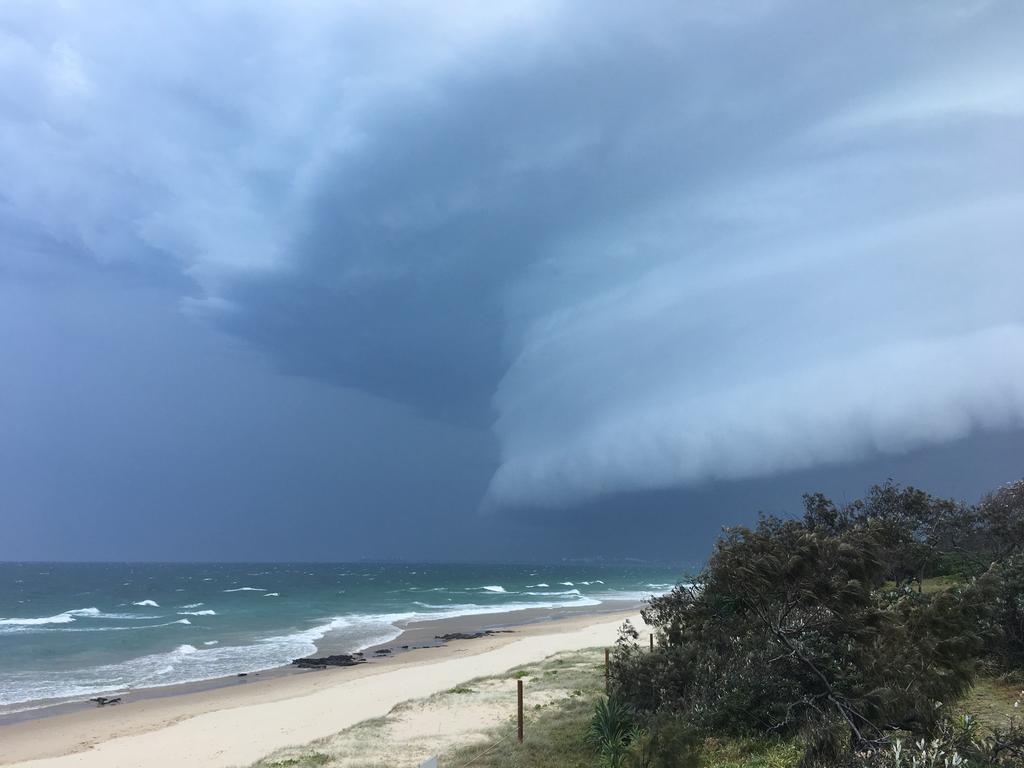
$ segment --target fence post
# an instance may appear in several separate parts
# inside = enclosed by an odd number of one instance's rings
[[[523,702],[523,683],[522,679],[517,679],[517,739],[519,743],[523,742],[524,721]]]
[[[652,632],[649,637],[650,641],[650,650],[653,651],[654,649],[654,636]]]
[[[604,652],[605,656],[605,680],[606,696],[610,691],[610,670],[609,649],[606,647]]]

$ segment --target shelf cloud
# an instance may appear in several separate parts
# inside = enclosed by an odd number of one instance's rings
[[[1024,427],[1024,93],[1024,6],[1010,2],[824,4],[794,0],[730,3],[576,3],[210,3],[177,1],[146,3],[54,3],[45,15],[32,3],[6,3],[0,11],[0,248],[9,253],[7,280],[38,279],[44,262],[130,270],[177,281],[181,313],[249,344],[283,373],[392,400],[428,419],[493,433],[501,453],[485,502],[498,507],[570,505],[607,494],[773,474],[946,443],[974,432]]]

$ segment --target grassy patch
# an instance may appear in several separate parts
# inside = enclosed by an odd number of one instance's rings
[[[921,592],[928,594],[944,591],[953,587],[963,585],[963,581],[957,577],[951,576],[940,576],[923,579]]]
[[[450,694],[472,694],[476,690],[466,685],[459,685],[448,690],[447,692]]]
[[[991,678],[979,678],[970,692],[958,706],[959,711],[973,715],[982,725],[990,727],[1004,727],[1011,715],[1020,715],[1021,710],[1013,705],[1021,698],[1021,687]]]
[[[706,768],[795,768],[803,754],[803,746],[792,742],[764,739],[710,739],[705,742],[702,758]]]
[[[523,744],[517,744],[514,723],[502,727],[489,734],[493,739],[490,746],[463,748],[442,756],[441,764],[445,766],[461,766],[472,760],[474,768],[591,768],[597,763],[593,750],[584,742],[585,727],[591,715],[593,702],[575,697],[558,705],[546,708],[542,716],[527,718],[524,728],[526,735]]]

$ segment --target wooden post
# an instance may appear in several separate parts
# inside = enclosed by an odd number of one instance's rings
[[[650,635],[650,650],[653,651],[654,649],[654,636],[652,632]]]
[[[519,743],[523,742],[524,721],[523,702],[523,683],[522,679],[517,679],[517,739]]]
[[[610,669],[609,650],[606,646],[605,651],[605,678],[606,696],[610,691]]]

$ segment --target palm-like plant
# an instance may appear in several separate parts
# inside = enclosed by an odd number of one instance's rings
[[[604,764],[609,768],[622,768],[628,751],[633,724],[632,714],[626,706],[614,698],[606,698],[597,702],[587,734],[587,740],[596,748]]]

